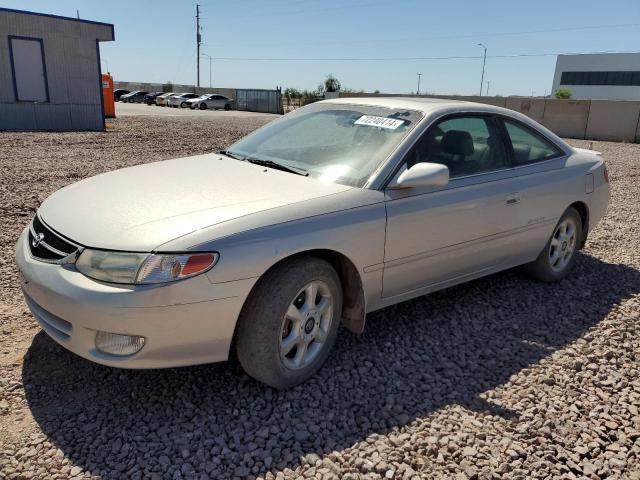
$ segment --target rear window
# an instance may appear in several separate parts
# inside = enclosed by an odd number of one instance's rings
[[[509,135],[513,147],[515,164],[524,164],[541,161],[548,160],[562,155],[564,153],[560,149],[531,130],[524,126],[508,120],[504,120],[504,124]]]

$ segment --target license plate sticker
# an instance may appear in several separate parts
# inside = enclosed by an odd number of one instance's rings
[[[354,122],[355,125],[371,126],[394,130],[405,123],[404,120],[390,118],[378,116],[368,115],[364,115]]]

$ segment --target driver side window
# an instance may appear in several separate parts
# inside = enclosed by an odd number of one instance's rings
[[[475,116],[462,116],[444,120],[429,128],[418,141],[408,155],[406,168],[410,168],[417,163],[426,162],[445,164],[449,169],[451,178],[460,177],[498,170],[509,166],[508,158],[502,137],[499,129],[491,117]]]

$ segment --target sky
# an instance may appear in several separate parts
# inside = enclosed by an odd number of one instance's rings
[[[559,1],[487,0],[301,0],[153,0],[0,0],[0,6],[5,7],[75,17],[78,9],[81,18],[115,24],[116,41],[101,43],[102,68],[119,81],[196,83],[196,2],[201,4],[203,55],[201,62],[201,86],[210,86],[209,65],[213,87],[246,88],[282,88],[315,89],[329,73],[335,75],[344,87],[356,90],[402,93],[416,92],[419,72],[421,94],[479,94],[484,50],[478,43],[487,47],[483,94],[516,95],[542,95],[550,93],[557,53],[587,53],[601,51],[640,51],[640,0],[567,0]]]

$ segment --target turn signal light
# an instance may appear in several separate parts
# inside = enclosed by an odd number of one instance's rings
[[[182,268],[181,276],[190,276],[201,272],[208,269],[214,262],[215,258],[214,254],[207,253],[207,254],[196,255],[192,255],[187,261]]]

